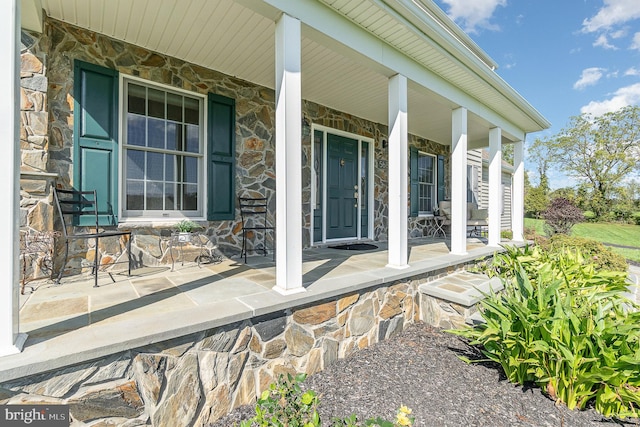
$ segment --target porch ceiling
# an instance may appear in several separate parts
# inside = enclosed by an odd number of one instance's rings
[[[41,0],[43,10],[50,17],[240,78],[274,89],[275,73],[275,21],[279,14],[278,10],[258,0],[91,0]],[[314,29],[303,25],[302,38],[302,98],[379,123],[387,124],[387,79],[396,72],[380,65]],[[410,22],[392,16],[380,0],[322,0],[328,6],[367,31],[398,49],[418,63],[457,86],[526,132],[541,130],[541,126],[514,104],[507,93],[503,93],[438,46],[432,46],[416,33]],[[416,83],[409,82],[408,123],[410,132],[446,145],[451,143],[451,110],[459,106]],[[469,146],[488,145],[489,122],[469,111]],[[505,142],[517,139],[503,131]]]

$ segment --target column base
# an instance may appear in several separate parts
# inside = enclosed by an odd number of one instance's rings
[[[306,288],[302,287],[299,287],[291,289],[285,289],[278,286],[275,286],[271,289],[276,292],[277,292],[282,295],[291,295],[306,292]]]
[[[0,348],[0,356],[7,356],[15,354],[19,354],[23,349],[28,335],[24,333],[19,333],[16,338],[15,344],[6,347]]]

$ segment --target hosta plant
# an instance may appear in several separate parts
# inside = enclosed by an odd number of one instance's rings
[[[488,294],[482,304],[481,313],[486,322],[471,328],[451,332],[470,339],[472,345],[478,345],[487,358],[500,364],[509,380],[519,384],[535,382],[552,398],[564,403],[571,409],[584,408],[590,403],[605,416],[627,417],[640,415],[640,314],[637,306],[624,295],[627,285],[625,273],[600,270],[578,252],[569,250],[544,251],[537,247],[508,248],[505,254],[497,254],[485,270],[489,275],[500,275],[506,288],[499,294]]]

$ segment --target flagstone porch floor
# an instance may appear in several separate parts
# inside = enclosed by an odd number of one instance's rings
[[[131,276],[113,274],[116,282],[112,282],[107,274],[101,273],[98,288],[94,288],[92,276],[80,275],[64,278],[61,285],[41,283],[35,291],[21,297],[20,332],[29,335],[22,353],[0,358],[0,382],[50,370],[227,324],[413,276],[447,268],[492,255],[499,248],[486,246],[483,241],[473,238],[468,239],[466,255],[449,255],[448,240],[423,238],[409,240],[409,267],[402,269],[387,267],[387,247],[385,242],[374,242],[379,249],[367,251],[350,251],[327,248],[311,248],[303,251],[303,282],[306,292],[285,296],[273,290],[275,283],[275,267],[271,257],[256,256],[249,259],[247,265],[236,259],[227,259],[217,264],[177,263],[173,272],[169,266],[139,268],[133,271]]]

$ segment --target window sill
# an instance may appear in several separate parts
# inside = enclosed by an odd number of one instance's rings
[[[165,218],[156,220],[150,219],[143,219],[139,220],[131,219],[127,219],[119,222],[118,227],[121,228],[131,228],[135,229],[150,228],[174,228],[179,222],[186,218],[175,218],[170,220]],[[202,218],[187,218],[204,228],[208,225],[208,221]]]

